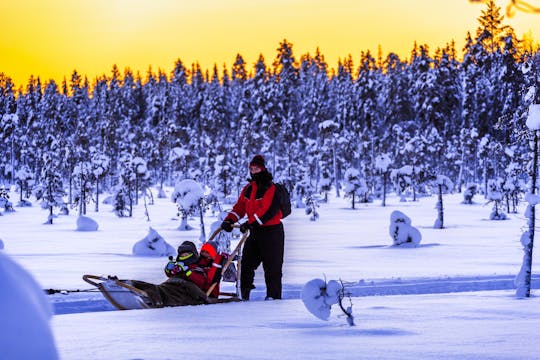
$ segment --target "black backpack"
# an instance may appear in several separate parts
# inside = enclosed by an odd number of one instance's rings
[[[279,183],[275,183],[276,190],[275,191],[275,195],[279,201],[280,207],[280,209],[282,213],[282,218],[284,218],[291,214],[291,204],[290,195],[287,189],[283,184]]]

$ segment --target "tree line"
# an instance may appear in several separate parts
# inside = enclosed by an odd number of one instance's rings
[[[230,69],[203,71],[197,63],[187,67],[178,59],[171,73],[149,71],[144,79],[127,68],[123,73],[114,65],[110,75],[96,78],[92,84],[76,71],[59,85],[52,80],[42,85],[40,78],[31,77],[23,90],[18,88],[6,74],[0,73],[0,183],[18,185],[21,201],[31,193],[38,194],[51,208],[60,204],[64,195],[84,213],[91,198],[96,202],[102,190],[113,190],[121,215],[138,199],[138,193],[152,184],[171,185],[182,179],[194,179],[210,188],[218,199],[236,196],[245,182],[248,158],[258,153],[264,154],[275,178],[284,183],[299,196],[342,190],[365,201],[381,194],[388,175],[395,190],[401,193],[427,191],[426,182],[440,174],[450,178],[458,191],[472,183],[487,192],[490,187],[521,189],[527,176],[530,154],[528,133],[524,125],[529,104],[540,103],[540,57],[537,46],[518,39],[512,28],[504,24],[500,9],[491,1],[478,19],[476,34],[468,33],[462,55],[459,59],[453,42],[430,53],[427,45],[414,45],[409,59],[401,59],[396,53],[374,55],[368,51],[361,53],[359,65],[355,67],[351,55],[340,60],[336,69],[331,69],[319,51],[296,58],[291,43],[284,39],[279,45],[275,59],[268,66],[262,54],[251,70],[240,54]],[[376,165],[382,156],[386,159],[384,167]]]

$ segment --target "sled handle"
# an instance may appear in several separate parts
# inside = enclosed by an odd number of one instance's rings
[[[244,242],[245,242],[249,235],[249,231],[246,231],[233,251],[229,256],[229,257],[224,265],[222,269],[222,273],[224,273],[228,267],[229,267],[233,260],[235,256],[240,250]],[[206,294],[208,297],[214,289],[218,284],[220,282],[214,282],[207,291]]]
[[[217,228],[210,237],[207,241],[208,242],[212,241],[222,230],[221,226]]]
[[[212,234],[206,242],[209,242],[213,240],[223,229],[222,229],[220,225]],[[241,225],[233,224],[232,227],[235,228],[239,228],[240,226]]]

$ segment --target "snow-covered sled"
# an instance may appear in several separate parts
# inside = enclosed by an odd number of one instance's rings
[[[225,293],[220,293],[228,298],[210,298],[194,284],[179,278],[172,278],[163,283],[158,285],[136,280],[129,280],[119,279],[114,276],[83,275],[83,280],[96,287],[111,304],[117,309],[124,310],[158,308],[176,306],[196,305],[220,303],[239,301],[235,294]]]

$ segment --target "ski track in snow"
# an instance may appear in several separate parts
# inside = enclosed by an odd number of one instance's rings
[[[346,294],[352,297],[375,296],[402,295],[430,294],[495,290],[510,290],[515,289],[514,281],[516,276],[510,275],[494,275],[488,276],[447,277],[441,278],[405,279],[386,279],[369,281],[361,280],[356,283],[345,282]],[[56,315],[90,312],[109,311],[116,310],[102,295],[98,290],[81,290],[79,291],[70,291],[49,295]],[[288,286],[284,283],[283,294],[283,299],[300,299],[302,286]],[[265,293],[264,289],[260,290],[256,289],[251,292],[251,299],[255,301],[264,300]],[[540,289],[540,275],[532,274],[531,289]]]

